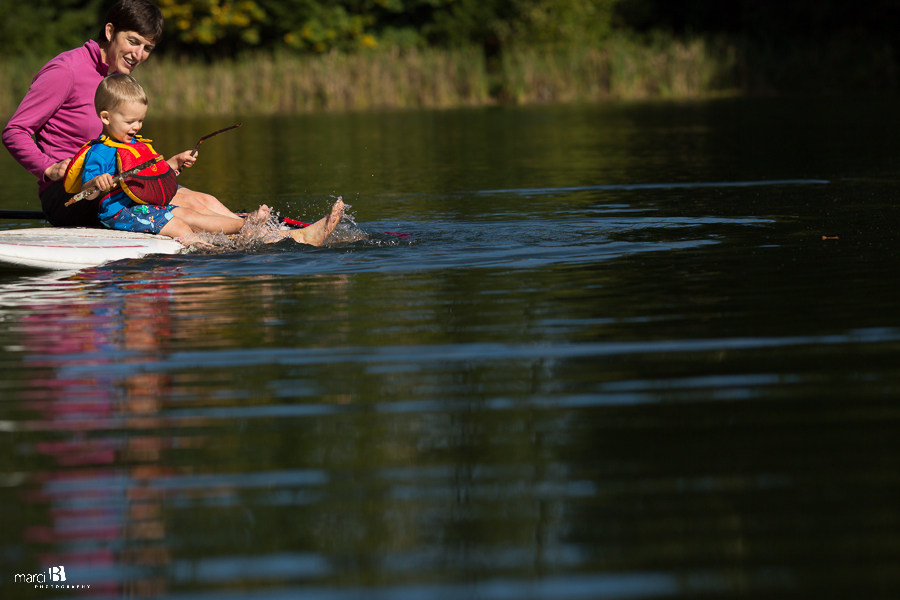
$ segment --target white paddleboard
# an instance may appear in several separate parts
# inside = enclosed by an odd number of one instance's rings
[[[178,242],[165,236],[136,233],[105,229],[69,228],[55,228],[49,227],[0,231],[0,263],[49,270],[71,270],[100,265],[111,261],[141,257],[154,254],[174,254],[182,252],[185,248]]]

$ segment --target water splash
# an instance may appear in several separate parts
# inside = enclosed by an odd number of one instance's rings
[[[260,222],[247,221],[241,231],[237,234],[231,235],[203,232],[196,234],[204,246],[198,245],[193,248],[193,252],[208,254],[216,254],[228,252],[252,252],[274,243],[290,243],[290,235],[295,229],[285,224],[279,212],[272,212],[268,218]],[[323,245],[328,246],[351,243],[369,239],[369,235],[356,224],[355,217],[350,211],[351,205],[345,204],[343,218],[328,237]]]
[[[341,221],[335,228],[325,242],[326,246],[351,243],[368,240],[370,236],[359,227],[355,220],[355,215],[350,212],[351,205],[345,203],[344,215]]]

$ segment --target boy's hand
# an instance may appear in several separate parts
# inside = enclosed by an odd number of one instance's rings
[[[191,167],[196,161],[196,155],[192,155],[192,151],[186,151],[173,156],[167,161],[170,165],[170,166],[176,170],[182,170]]]
[[[116,185],[114,181],[114,177],[112,175],[104,173],[81,185],[83,190],[88,190],[93,188],[97,188],[101,191],[107,191]],[[87,199],[94,199],[100,192],[96,192],[84,197]]]
[[[107,191],[112,188],[115,184],[113,175],[108,174],[101,174],[96,177],[94,181],[94,186],[99,187],[103,191]]]

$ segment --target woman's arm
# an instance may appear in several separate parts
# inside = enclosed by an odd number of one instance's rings
[[[68,160],[59,162],[43,152],[32,137],[58,111],[70,93],[74,83],[71,71],[63,65],[51,64],[46,66],[37,74],[24,98],[3,131],[2,136],[3,143],[18,162],[41,181],[56,180],[62,177]]]

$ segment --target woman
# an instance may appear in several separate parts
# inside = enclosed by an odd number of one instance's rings
[[[164,18],[158,8],[147,0],[121,0],[109,10],[97,41],[90,40],[81,47],[60,54],[45,65],[35,77],[25,97],[3,131],[2,141],[15,159],[38,179],[42,211],[53,226],[101,227],[97,213],[98,201],[81,201],[66,208],[65,203],[72,195],[65,192],[62,179],[70,159],[86,141],[97,138],[102,130],[102,124],[95,111],[93,100],[97,86],[109,73],[130,73],[147,59],[162,35]],[[212,196],[180,188],[171,204],[210,214],[239,218]]]

